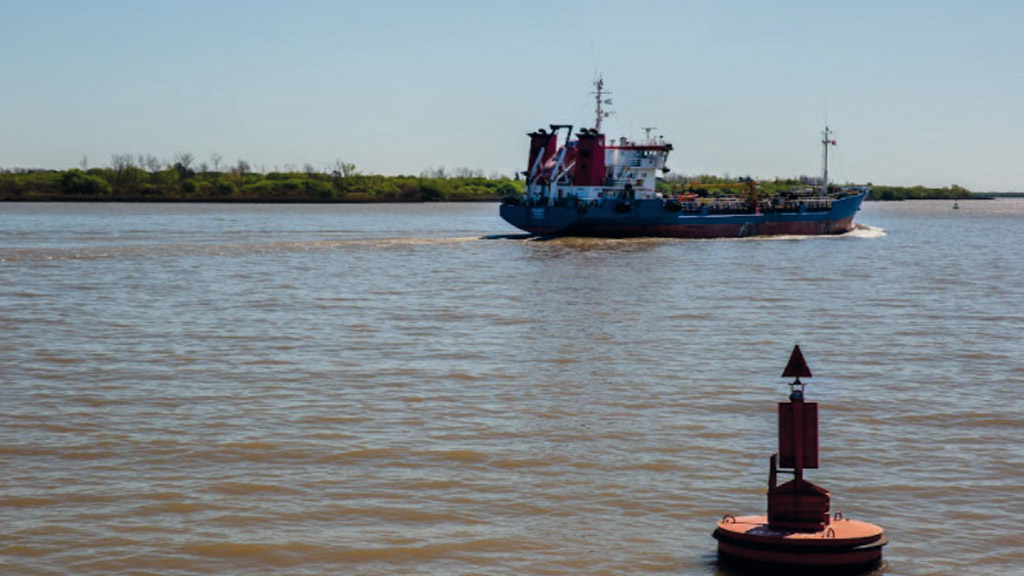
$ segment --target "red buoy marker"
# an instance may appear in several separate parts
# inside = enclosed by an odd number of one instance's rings
[[[763,566],[848,567],[868,566],[879,562],[887,540],[881,527],[864,522],[843,518],[839,512],[830,517],[830,495],[828,491],[804,479],[803,470],[818,467],[818,404],[804,401],[804,385],[799,379],[813,377],[798,346],[795,346],[782,377],[793,377],[789,402],[779,402],[779,452],[771,456],[767,497],[768,516],[741,516],[725,515],[714,532],[720,557]],[[793,479],[782,484],[777,483],[779,473],[793,475]]]

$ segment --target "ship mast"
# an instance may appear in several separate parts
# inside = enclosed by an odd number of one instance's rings
[[[604,104],[612,105],[612,101],[610,98],[606,100],[602,98],[605,95],[610,95],[610,92],[605,92],[604,89],[603,77],[599,76],[597,80],[594,81],[595,90],[594,94],[596,99],[596,116],[594,129],[599,133],[601,132],[601,127],[602,119],[611,115],[611,112],[603,109]]]
[[[828,194],[828,149],[830,145],[836,145],[836,141],[831,138],[832,132],[826,123],[824,131],[822,133],[823,137],[822,141],[823,147],[822,187],[821,192],[824,195]]]

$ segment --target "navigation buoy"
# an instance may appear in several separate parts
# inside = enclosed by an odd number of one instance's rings
[[[802,478],[804,469],[818,468],[818,404],[804,401],[804,385],[799,378],[811,378],[812,374],[799,348],[795,346],[782,377],[793,377],[789,401],[778,403],[779,451],[771,455],[767,499],[767,516],[737,516],[726,514],[718,524],[712,536],[717,540],[720,559],[765,567],[789,568],[794,567],[867,568],[880,562],[884,545],[888,542],[881,527],[869,523],[845,518],[840,512],[830,515],[830,492]],[[777,477],[780,473],[793,475],[793,480],[777,485]]]

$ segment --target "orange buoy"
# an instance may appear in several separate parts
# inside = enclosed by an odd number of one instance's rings
[[[788,402],[779,402],[779,452],[771,455],[767,497],[768,503],[768,516],[735,516],[727,514],[718,523],[712,537],[718,540],[719,558],[764,566],[787,567],[866,567],[879,562],[887,539],[882,528],[873,524],[844,518],[840,513],[830,516],[830,492],[802,478],[804,469],[818,468],[818,403],[804,401],[804,385],[799,378],[812,376],[799,347],[795,346],[782,377],[794,377]],[[778,473],[793,474],[793,479],[780,485],[777,481]]]

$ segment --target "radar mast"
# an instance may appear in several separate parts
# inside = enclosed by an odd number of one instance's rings
[[[596,101],[596,116],[594,129],[601,134],[601,129],[602,119],[610,116],[613,112],[604,110],[603,105],[611,105],[613,101],[609,98],[604,100],[604,96],[612,94],[604,91],[604,86],[603,77],[600,75],[594,83],[595,91],[594,93]]]

